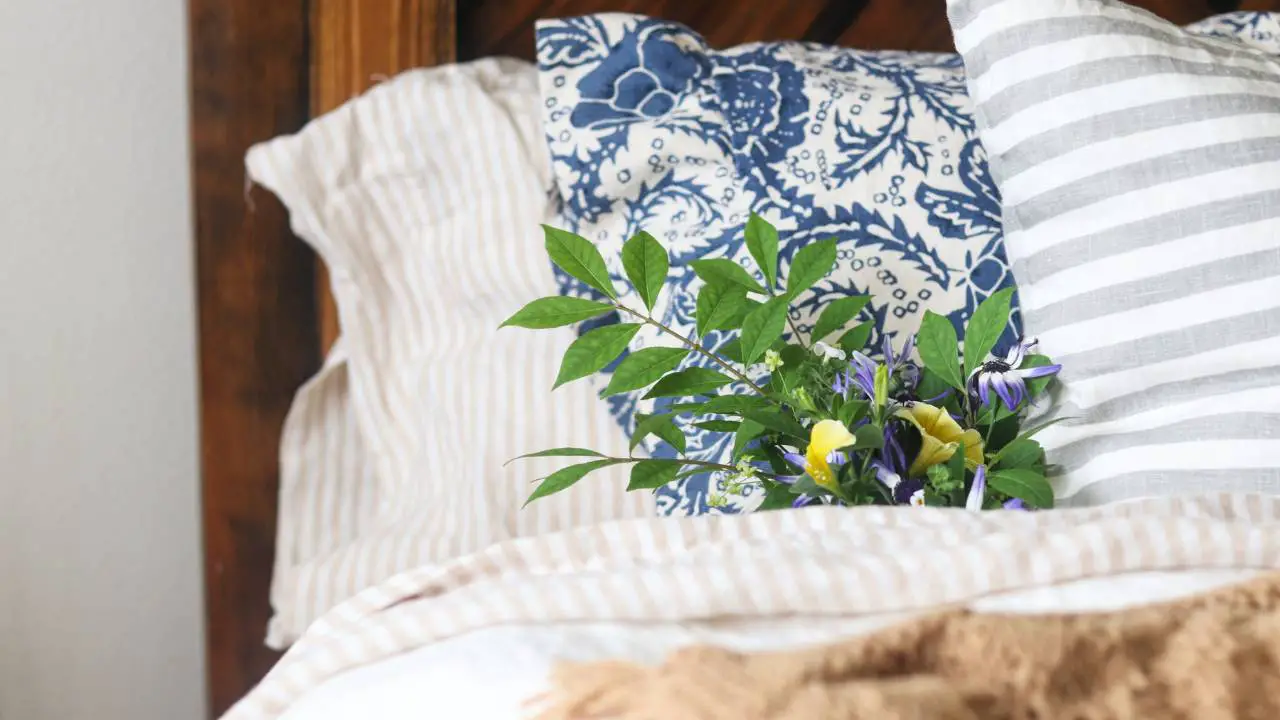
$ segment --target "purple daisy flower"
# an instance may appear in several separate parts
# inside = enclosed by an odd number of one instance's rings
[[[990,405],[993,391],[1010,411],[1015,411],[1027,396],[1026,380],[1053,375],[1060,371],[1061,365],[1057,364],[1035,367],[1022,368],[1021,366],[1026,357],[1033,352],[1038,341],[1032,340],[1016,345],[1004,358],[989,353],[986,360],[971,373],[969,380],[971,391],[975,393],[983,406]]]

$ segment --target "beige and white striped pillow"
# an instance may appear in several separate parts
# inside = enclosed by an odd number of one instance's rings
[[[625,470],[598,473],[564,494],[521,508],[534,480],[563,463],[552,459],[502,466],[519,453],[571,444],[625,454],[626,439],[587,382],[550,391],[556,369],[574,331],[496,330],[499,324],[526,301],[558,290],[542,245],[540,223],[554,222],[551,172],[541,128],[536,72],[530,64],[509,59],[488,59],[474,63],[408,72],[306,126],[301,132],[253,147],[246,160],[251,179],[271,189],[289,209],[294,232],[314,246],[329,267],[344,340],[324,370],[298,394],[282,446],[282,499],[270,645],[282,647],[336,602],[402,569],[471,552],[496,541],[654,513],[651,495],[625,493]]]

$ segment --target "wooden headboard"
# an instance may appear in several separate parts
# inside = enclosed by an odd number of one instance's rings
[[[296,388],[317,369],[338,328],[325,277],[308,249],[292,235],[284,210],[265,191],[246,189],[243,157],[250,144],[297,130],[310,118],[334,108],[383,77],[409,68],[498,54],[533,58],[533,22],[539,17],[573,15],[607,10],[645,13],[689,24],[719,47],[753,40],[794,38],[868,48],[950,50],[943,0],[408,0],[189,0],[202,407],[203,500],[209,687],[212,711],[217,715],[258,681],[277,657],[261,644],[270,612],[268,602],[277,506],[277,450],[283,420]],[[1276,0],[1141,0],[1136,3],[1180,23],[1231,9],[1280,9]]]

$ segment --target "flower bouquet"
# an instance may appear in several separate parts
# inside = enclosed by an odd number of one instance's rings
[[[645,398],[666,398],[661,411],[639,417],[631,442],[633,457],[610,457],[587,448],[554,448],[521,457],[570,457],[583,459],[540,480],[529,501],[564,490],[598,468],[630,463],[629,491],[651,490],[693,474],[722,473],[725,492],[741,492],[751,484],[763,488],[760,510],[813,504],[959,506],[971,509],[1044,509],[1054,505],[1042,447],[1032,438],[1041,427],[1024,428],[1032,403],[1043,395],[1060,367],[1035,351],[1035,341],[1016,343],[1004,354],[992,354],[1009,321],[1012,290],[999,291],[977,306],[964,329],[963,353],[952,321],[927,311],[917,332],[896,348],[887,336],[877,349],[868,347],[874,324],[854,322],[871,298],[855,294],[827,303],[806,336],[791,318],[791,303],[834,268],[837,251],[835,238],[810,244],[796,252],[785,280],[778,277],[778,231],[753,214],[745,227],[745,243],[765,283],[730,258],[693,260],[693,270],[705,283],[696,297],[696,336],[687,337],[654,317],[654,308],[669,271],[668,253],[652,235],[642,232],[623,244],[621,264],[643,307],[622,304],[601,253],[586,238],[545,226],[545,246],[555,265],[600,293],[600,299],[553,296],[532,301],[502,325],[536,329],[560,327],[618,311],[628,322],[604,325],[581,334],[565,351],[555,386],[586,377],[616,361],[642,326],[652,326],[673,342],[670,346],[648,347],[628,353],[615,368],[603,394],[609,395],[649,388]],[[726,463],[684,457],[683,423],[732,435],[732,455]],[[634,448],[652,434],[675,449],[675,458],[634,457]],[[736,338],[712,350],[701,341],[713,329],[737,333]],[[690,354],[701,356],[699,364],[685,363]]]

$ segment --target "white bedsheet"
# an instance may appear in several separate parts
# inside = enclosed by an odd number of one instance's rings
[[[550,669],[559,662],[621,659],[657,663],[674,649],[693,644],[712,644],[741,650],[782,649],[827,642],[876,629],[910,616],[905,613],[843,619],[819,617],[703,623],[565,623],[504,625],[477,630],[343,673],[310,690],[283,717],[287,720],[504,720],[528,717],[524,702],[544,689]],[[1144,572],[1084,580],[993,595],[970,604],[979,611],[1033,613],[1108,610],[1178,598],[1253,578],[1255,570],[1189,570],[1176,572]]]

